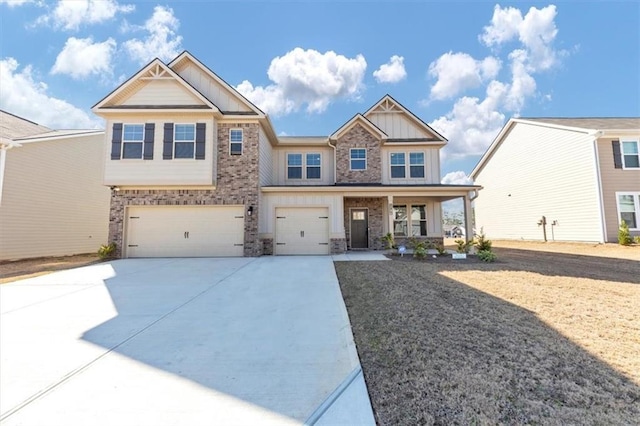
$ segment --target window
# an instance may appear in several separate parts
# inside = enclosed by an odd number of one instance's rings
[[[321,179],[321,155],[318,153],[307,153],[306,156],[306,179]]]
[[[243,147],[243,129],[230,129],[230,155],[241,155]]]
[[[122,159],[141,159],[143,151],[144,131],[144,126],[141,124],[123,124],[123,146]]]
[[[366,170],[366,149],[357,148],[350,150],[350,170]]]
[[[412,152],[409,154],[410,162],[410,178],[425,178],[425,173],[424,152]]]
[[[631,230],[636,230],[640,229],[640,225],[639,221],[640,217],[640,191],[635,193],[617,193],[617,200],[619,216],[619,221],[624,220]]]
[[[405,169],[405,153],[391,153],[390,161],[391,167],[391,178],[406,178]]]
[[[639,141],[621,141],[622,148],[622,152],[624,168],[640,168],[640,162]]]
[[[195,124],[175,124],[174,129],[174,158],[179,159],[179,158],[192,159],[194,158],[195,137]]]
[[[302,154],[287,154],[287,179],[302,179]]]
[[[393,232],[395,236],[427,236],[427,222],[425,205],[393,205],[393,212],[394,221],[393,226]],[[410,216],[406,213],[410,211]],[[408,233],[409,229],[412,233]]]

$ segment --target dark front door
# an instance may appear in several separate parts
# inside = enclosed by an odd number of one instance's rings
[[[350,213],[351,217],[350,219],[351,223],[351,232],[350,236],[351,240],[351,248],[368,248],[368,209],[352,209]]]

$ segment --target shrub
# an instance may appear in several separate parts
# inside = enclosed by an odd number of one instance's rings
[[[476,237],[474,241],[474,244],[478,252],[483,251],[492,251],[492,241],[486,238],[486,236],[483,231],[483,228],[481,228],[480,233]]]
[[[427,246],[424,242],[420,242],[415,244],[414,249],[414,257],[422,259],[423,258],[427,255]]]
[[[102,244],[98,250],[98,255],[101,259],[105,259],[113,257],[115,253],[116,248],[116,244],[113,242],[107,245]]]
[[[496,254],[489,250],[480,250],[482,251],[478,251],[477,255],[479,259],[485,262],[494,262],[497,258]]]
[[[393,235],[390,233],[388,233],[382,237],[382,242],[383,240],[387,249],[391,249],[395,247],[395,243]]]
[[[620,224],[619,230],[618,233],[618,238],[619,244],[624,245],[630,245],[633,241],[633,240],[630,234],[629,228],[627,224],[623,219]]]
[[[471,241],[467,242],[463,240],[459,239],[454,241],[457,245],[456,250],[459,253],[469,253],[470,249],[473,244],[473,242]]]
[[[447,252],[443,244],[441,243],[435,246],[436,251],[437,249],[438,255],[445,255]]]
[[[633,239],[634,243],[636,244],[640,244],[640,236],[635,236]]]

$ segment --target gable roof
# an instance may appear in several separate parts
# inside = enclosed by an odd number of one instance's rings
[[[206,109],[220,112],[217,106],[213,104],[210,100],[192,86],[185,80],[159,59],[155,58],[134,75],[119,86],[92,107],[93,112],[121,108],[121,105],[109,105],[110,102],[115,101],[121,96],[126,96],[126,92],[134,93],[144,85],[144,80],[156,78],[165,80],[169,79],[173,79],[185,89],[201,101],[203,105],[197,105],[189,106],[181,105],[175,106],[175,109]],[[146,106],[125,106],[124,109],[140,109]],[[170,109],[173,106],[163,105],[161,109]]]
[[[360,124],[371,133],[378,136],[379,138],[383,140],[388,138],[388,135],[373,123],[364,116],[359,113],[355,115],[332,134],[329,137],[329,139],[337,139],[357,124]]]
[[[491,157],[495,151],[499,148],[510,129],[518,123],[539,126],[551,127],[566,131],[582,132],[581,133],[596,135],[608,132],[627,131],[636,131],[640,132],[640,117],[629,117],[625,118],[617,117],[548,118],[538,117],[530,118],[511,118],[503,127],[472,171],[470,175],[474,179]]]
[[[434,135],[438,141],[447,142],[447,139],[418,117],[391,96],[388,94],[386,94],[363,114],[366,117],[373,112],[384,103],[390,103],[397,107],[400,111],[404,113],[413,123],[427,132]]]

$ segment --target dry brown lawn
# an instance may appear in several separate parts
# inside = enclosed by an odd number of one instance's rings
[[[97,254],[80,254],[80,255],[56,257],[37,258],[12,261],[0,261],[0,284],[42,275],[61,270],[84,266],[102,261]]]
[[[496,242],[494,246],[500,260],[492,264],[459,261],[453,262],[396,260],[384,262],[337,262],[336,267],[378,424],[639,424],[640,410],[640,247],[599,246],[552,243]]]

